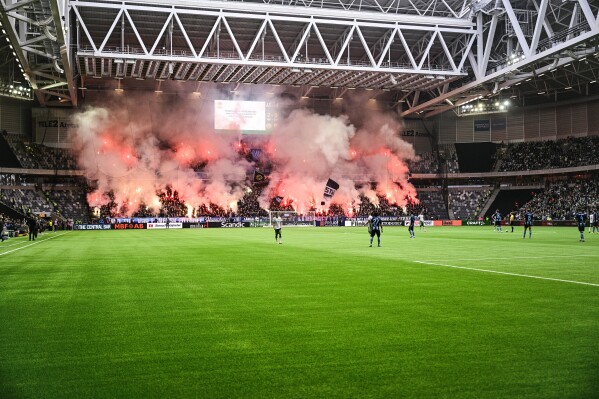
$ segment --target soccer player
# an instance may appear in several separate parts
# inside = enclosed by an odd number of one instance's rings
[[[414,228],[416,217],[416,216],[412,214],[410,217],[408,230],[410,234],[410,238],[415,238]]]
[[[575,220],[577,221],[578,229],[580,233],[580,242],[585,242],[584,234],[586,219],[587,221],[587,215],[581,209],[579,212],[575,214]]]
[[[511,213],[510,211],[509,222],[511,227],[511,231],[512,233],[514,232],[515,216],[516,211],[512,211]]]
[[[380,237],[382,232],[383,232],[382,221],[379,216],[378,212],[374,212],[371,219],[369,218],[370,247],[372,247],[373,239],[376,234],[377,238],[378,246],[379,248],[381,245],[381,241]]]
[[[591,229],[592,229],[594,234],[595,230],[595,216],[593,212],[591,210],[589,213],[589,234],[591,233]]]
[[[273,220],[273,226],[275,234],[275,239],[278,244],[282,244],[282,232],[281,234],[282,226],[282,220],[280,216],[276,216]]]
[[[594,220],[593,233],[599,233],[599,210],[596,210],[594,214]]]
[[[424,216],[423,212],[421,212],[418,217],[421,231],[424,230],[425,233],[426,231],[426,229]]]
[[[532,234],[533,217],[533,213],[527,208],[525,211],[523,218],[524,220],[524,229],[523,238],[525,238],[527,229],[528,229],[529,233],[529,238],[531,238]]]
[[[501,220],[501,214],[498,208],[493,216],[495,228],[495,231],[502,231]]]

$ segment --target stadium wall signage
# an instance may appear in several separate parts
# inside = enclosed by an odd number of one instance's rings
[[[109,230],[112,228],[110,224],[76,224],[78,225],[74,225],[74,229],[77,230]]]
[[[397,225],[402,226],[400,225],[409,226],[410,222],[409,220],[405,220],[402,225],[401,221],[397,224],[391,223],[384,223],[387,225]],[[435,225],[434,221],[430,220],[425,220],[423,224],[425,226],[433,226]],[[420,221],[418,220],[415,221],[415,226],[418,227],[420,226]]]
[[[205,224],[204,222],[202,227],[207,228],[239,228],[250,227],[250,222],[206,222]]]
[[[405,137],[430,137],[430,135],[429,133],[417,131],[413,129],[409,129],[409,130],[402,131],[401,135]]]
[[[147,229],[147,223],[116,223],[111,225],[116,230],[132,230]]]
[[[485,225],[485,222],[483,221],[475,221],[469,220],[467,221],[462,221],[463,225],[470,225],[468,226],[475,225],[481,226]]]
[[[462,221],[460,220],[442,220],[442,225],[445,226],[460,226],[462,225]]]
[[[166,223],[147,223],[147,228],[150,229],[165,229],[167,228]],[[179,222],[170,222],[168,228],[176,229],[180,229],[183,228],[183,223]]]

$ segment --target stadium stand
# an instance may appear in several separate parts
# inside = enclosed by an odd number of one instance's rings
[[[449,187],[449,206],[453,213],[454,218],[464,220],[469,219],[473,220],[477,218],[484,204],[492,192],[492,188],[489,186],[468,186],[464,187]]]
[[[513,187],[505,187],[500,190],[497,196],[490,206],[485,215],[485,217],[490,217],[498,208],[503,218],[505,218],[510,212],[520,210],[522,206],[532,199],[541,189],[537,187],[523,186],[515,186]]]
[[[501,157],[501,171],[513,171],[536,170],[571,167],[593,165],[599,163],[599,136],[588,136],[590,137],[568,138],[552,141],[543,141],[516,143],[512,143],[507,145]]]
[[[49,147],[42,145],[29,143],[25,137],[19,134],[8,133],[3,135],[9,148],[17,159],[20,165],[16,166],[32,169],[51,169],[70,170],[77,169],[77,164],[70,150],[59,148]],[[2,144],[3,151],[8,150]]]
[[[89,222],[89,212],[84,192],[82,192],[80,188],[67,186],[65,187],[55,188],[51,190],[44,191],[47,201],[52,204],[53,211],[63,218],[70,219],[76,222]]]
[[[446,168],[446,173],[459,173],[458,157],[454,144],[448,144],[447,145],[439,146],[439,152],[426,152],[418,154],[419,160],[408,162],[411,173],[432,173],[434,174],[443,172],[442,166],[444,161]]]
[[[534,193],[532,198],[523,205],[531,210],[536,218],[543,220],[572,220],[577,211],[587,212],[596,210],[599,206],[599,181],[590,179],[579,181],[567,181],[552,183],[543,190]]]
[[[423,209],[416,209],[412,211],[414,214],[418,214],[423,211],[429,219],[448,219],[449,216],[441,190],[435,187],[431,187],[433,188],[418,189],[418,197],[421,202]]]

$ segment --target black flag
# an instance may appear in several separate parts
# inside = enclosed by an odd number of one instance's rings
[[[329,199],[332,198],[336,191],[339,187],[339,184],[333,180],[329,178],[326,184],[324,192],[324,197]]]

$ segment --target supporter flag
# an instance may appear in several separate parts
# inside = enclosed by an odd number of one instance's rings
[[[277,202],[279,204],[283,201],[283,197],[279,196],[276,196],[274,199],[276,203]]]
[[[256,170],[254,171],[253,182],[259,184],[259,183],[263,183],[266,179],[266,175]]]
[[[328,199],[332,198],[336,191],[339,187],[339,184],[333,180],[329,178],[326,184],[324,192],[324,197]]]
[[[250,153],[253,160],[257,162],[258,161],[260,160],[262,152],[262,150],[257,148],[252,148],[251,150],[250,148]]]

